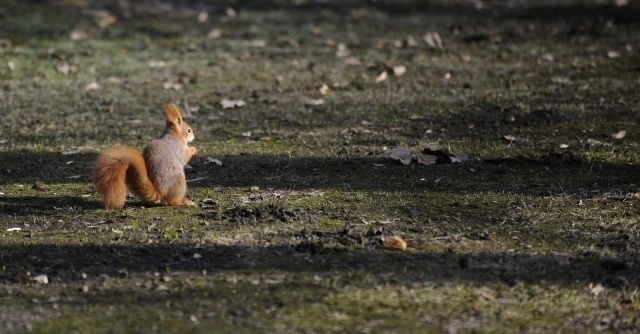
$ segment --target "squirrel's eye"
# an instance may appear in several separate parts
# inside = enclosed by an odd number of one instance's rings
[[[190,133],[193,131],[190,129],[188,129],[187,132]]]

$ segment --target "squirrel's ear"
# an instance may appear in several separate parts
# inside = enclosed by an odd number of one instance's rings
[[[172,124],[175,124],[180,125],[182,121],[182,118],[180,110],[176,105],[172,103],[168,103],[165,107],[165,119],[168,126]]]

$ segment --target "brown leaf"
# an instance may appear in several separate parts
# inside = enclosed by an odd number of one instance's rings
[[[281,40],[286,44],[287,44],[292,47],[298,49],[296,48],[300,48],[300,46],[299,42],[292,38],[287,36],[283,36]]]
[[[395,236],[390,236],[388,237],[382,237],[381,239],[383,246],[390,248],[398,249],[403,251],[407,249],[407,245],[406,241],[399,237]]]
[[[169,89],[177,90],[181,90],[183,87],[183,85],[179,83],[176,83],[168,81],[168,82],[163,83],[163,88],[166,90],[171,90]]]
[[[90,83],[86,86],[85,85],[85,89],[89,91],[92,90],[99,90],[101,88],[99,84],[95,81]]]
[[[74,30],[70,33],[69,37],[71,41],[76,41],[84,39],[88,37],[89,35],[86,31],[78,30]]]
[[[444,50],[441,38],[437,32],[428,32],[423,38],[426,43],[431,47],[439,51],[443,51]]]
[[[331,90],[327,84],[325,82],[319,89],[320,94],[325,95],[329,94],[331,91]]]
[[[322,28],[318,27],[315,27],[311,28],[311,34],[315,36],[320,36],[324,33]]]
[[[375,79],[375,82],[378,83],[379,83],[386,80],[388,76],[387,72],[388,71],[384,70],[378,74]]]
[[[239,100],[223,99],[220,103],[222,109],[226,109],[237,108],[241,107],[246,106],[246,102],[243,100],[237,99]]]
[[[355,66],[360,66],[364,63],[361,60],[355,57],[349,57],[344,60],[344,62],[345,64]]]
[[[115,24],[117,20],[118,19],[107,10],[99,10],[95,15],[95,16],[94,20],[99,27],[103,29],[108,28]]]
[[[431,165],[436,163],[437,161],[437,157],[433,155],[427,154],[421,152],[416,154],[416,157],[419,164],[427,165]]]
[[[517,140],[518,139],[514,136],[510,135],[503,135],[499,138],[502,140],[512,142]]]
[[[402,65],[397,65],[399,66],[394,66],[392,69],[393,73],[395,76],[399,76],[403,75],[406,71],[406,67]]]
[[[46,185],[42,182],[35,182],[31,188],[39,191],[45,191],[46,189]]]
[[[589,292],[595,296],[597,296],[606,290],[601,284],[594,285],[593,283],[590,283],[588,287],[589,288]]]
[[[407,165],[411,163],[413,155],[413,153],[409,148],[403,147],[397,147],[395,148],[394,148],[389,151],[385,152],[384,157],[390,158],[395,160],[399,160],[402,164]]]
[[[209,16],[207,12],[203,11],[200,11],[197,17],[198,22],[203,23],[205,23],[208,19]]]
[[[622,130],[618,132],[611,135],[612,138],[617,139],[623,139],[626,135],[626,131],[624,130]]]
[[[620,52],[612,50],[611,50],[607,52],[607,57],[610,58],[620,58],[621,56]]]
[[[220,29],[214,28],[216,29],[213,29],[209,32],[208,37],[210,39],[217,39],[221,37],[223,35],[223,31]]]

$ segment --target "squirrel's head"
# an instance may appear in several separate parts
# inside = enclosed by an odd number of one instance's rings
[[[168,103],[165,107],[165,118],[167,130],[177,134],[179,136],[187,143],[193,141],[195,137],[193,131],[191,127],[182,117],[180,110],[176,105],[172,103]]]

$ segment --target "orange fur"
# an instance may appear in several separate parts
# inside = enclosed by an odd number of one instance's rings
[[[142,154],[135,148],[124,146],[109,148],[97,157],[94,172],[94,178],[97,190],[103,200],[105,208],[109,210],[124,208],[127,187],[146,203],[172,205],[195,205],[193,202],[184,198],[186,191],[186,180],[182,168],[196,152],[196,148],[187,146],[194,138],[193,130],[182,118],[179,108],[173,104],[167,104],[165,108],[165,115],[166,127],[162,136],[154,140],[147,146]]]
[[[101,154],[96,161],[94,172],[94,178],[97,190],[103,200],[106,209],[110,210],[115,209],[123,209],[126,197],[126,184],[130,187],[131,191],[140,197],[143,201],[152,203],[159,202],[161,195],[151,182],[148,177],[147,169],[142,155],[138,150],[132,147],[121,146],[108,149]]]

